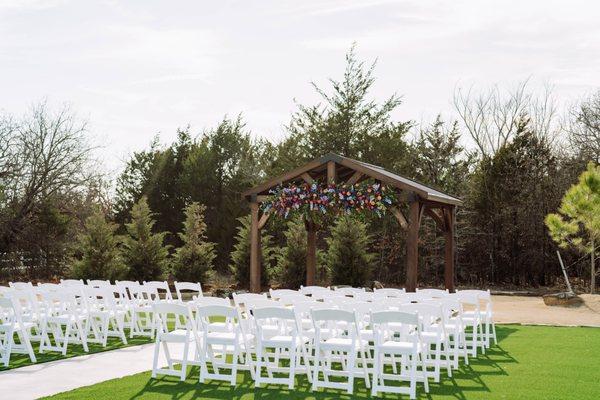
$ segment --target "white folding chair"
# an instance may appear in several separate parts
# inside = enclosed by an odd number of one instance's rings
[[[482,322],[485,326],[485,337],[486,347],[489,348],[492,338],[495,344],[497,344],[497,340],[495,324],[493,318],[492,302],[490,290],[487,290],[463,290],[459,291],[459,294],[474,295],[478,297],[480,301],[484,303],[484,309],[480,311],[480,317]],[[470,316],[468,312],[465,316]]]
[[[30,322],[23,321],[19,304],[11,299],[2,297],[0,300],[0,361],[8,368],[10,359],[12,353],[28,354],[32,363],[37,361],[30,340],[30,333],[35,324]],[[15,343],[14,336],[16,334],[20,343]]]
[[[421,289],[417,288],[415,293],[428,296],[430,298],[441,298],[445,297],[449,295],[449,293],[448,289],[443,290],[441,289]]]
[[[199,381],[203,384],[206,379],[229,381],[231,385],[236,385],[238,368],[249,370],[254,379],[254,372],[250,350],[251,342],[255,341],[253,336],[245,332],[238,309],[230,306],[212,305],[194,307],[196,321],[193,325],[197,343],[202,343],[202,347],[199,353],[200,371]],[[215,328],[212,323],[214,319],[224,319],[228,330],[224,331],[220,328]],[[222,373],[220,369],[229,369],[230,373]],[[209,371],[207,361],[211,362],[212,372]]]
[[[346,296],[355,297],[357,296],[355,295],[359,295],[366,292],[365,288],[345,287],[334,287],[334,291],[342,294]]]
[[[447,297],[440,299],[440,301],[443,313],[443,323],[445,327],[446,334],[448,335],[448,342],[452,352],[452,365],[454,369],[458,369],[460,355],[464,358],[465,363],[469,364],[468,352],[466,343],[464,322],[462,320],[462,316],[463,312],[462,305],[456,297],[447,296]]]
[[[182,303],[190,300],[184,299],[184,294],[186,294],[192,298],[195,297],[203,297],[202,287],[200,283],[186,282],[179,282],[175,281],[174,284],[176,292],[177,300]]]
[[[88,318],[87,311],[80,308],[75,294],[70,291],[45,291],[40,293],[44,302],[46,311],[42,318],[41,324],[42,328],[39,352],[42,353],[46,351],[56,351],[66,354],[69,343],[81,344],[86,352],[88,352],[86,329],[87,319]],[[49,334],[52,334],[52,341]]]
[[[160,297],[161,291],[164,292],[164,300],[171,301],[173,300],[171,292],[167,281],[144,281],[142,286],[146,286],[155,289],[159,295],[159,299]]]
[[[254,300],[268,300],[266,293],[262,294],[254,293],[233,293],[233,295],[232,295],[235,306],[238,307],[245,308],[242,306],[245,306],[246,302]]]
[[[289,296],[302,295],[299,291],[290,289],[269,289],[269,294],[272,300],[278,300],[283,296]]]
[[[156,288],[150,285],[133,285],[128,288],[132,298],[130,303],[131,305],[131,321],[130,338],[137,336],[142,336],[153,337],[155,328],[152,315],[152,305],[160,301],[160,297]]]
[[[312,296],[317,293],[325,291],[331,291],[330,287],[314,286],[300,286],[299,292],[307,296]]]
[[[458,292],[452,295],[460,301],[463,309],[463,312],[461,316],[465,329],[465,333],[466,345],[469,353],[472,357],[476,357],[478,347],[481,348],[482,353],[485,353],[486,338],[483,329],[483,324],[482,313],[480,307],[480,303],[479,296],[476,294]],[[471,328],[468,330],[465,328]]]
[[[106,287],[110,287],[111,285],[110,281],[108,280],[89,280],[88,278],[87,283],[87,285],[91,287],[95,287],[99,288]]]
[[[335,309],[322,309],[318,310],[312,309],[311,313],[315,331],[314,345],[315,349],[312,389],[314,391],[321,387],[344,389],[351,395],[354,390],[354,377],[364,377],[366,387],[370,389],[370,382],[368,370],[366,353],[364,348],[365,343],[360,338],[356,313]],[[347,378],[346,382],[334,381],[329,380],[333,376]],[[340,362],[342,370],[333,369],[332,362]],[[322,372],[324,379],[319,379]],[[343,324],[346,328],[339,328]]]
[[[308,337],[302,336],[297,317],[293,310],[281,307],[252,308],[253,319],[256,335],[256,359],[255,386],[259,387],[263,383],[288,385],[288,389],[293,389],[297,372],[305,373],[310,381],[312,380],[310,370],[310,362],[308,357],[307,344],[311,341]],[[274,377],[273,373],[287,373],[289,377]],[[289,366],[284,366],[280,363],[283,358],[289,360]],[[272,329],[265,331],[266,326],[276,326],[275,334]],[[262,376],[262,368],[266,369],[267,377]]]
[[[75,286],[79,287],[80,286],[84,286],[85,284],[83,280],[84,279],[60,279],[60,284],[65,287],[70,287]]]
[[[441,304],[437,304],[433,303],[416,303],[404,305],[401,309],[401,311],[419,315],[421,340],[423,353],[422,352],[423,361],[426,366],[433,366],[433,371],[428,371],[427,374],[433,377],[436,383],[440,381],[442,363],[445,366],[448,376],[452,377],[452,369],[451,365],[452,355],[452,351],[449,344],[449,339],[443,321],[444,318]]]
[[[380,311],[371,313],[371,323],[373,328],[375,341],[374,342],[373,379],[372,395],[376,396],[380,392],[385,392],[409,394],[411,399],[416,399],[416,382],[423,382],[426,393],[430,392],[426,372],[426,367],[423,361],[419,319],[418,315],[399,311]],[[394,372],[395,368],[392,368],[392,373],[385,370],[386,364],[395,363],[398,358],[402,361],[398,372]],[[409,387],[386,384],[386,380],[391,381],[409,381]]]
[[[187,364],[199,364],[189,359],[190,344],[194,344],[196,337],[193,333],[190,317],[190,313],[187,306],[183,305],[163,302],[152,304],[153,323],[156,330],[152,374],[152,378],[156,378],[157,374],[169,375],[179,377],[181,381],[185,381],[187,374]],[[183,352],[182,359],[174,359],[171,355],[169,348],[169,343],[183,343]],[[159,368],[158,365],[161,345],[168,364],[168,368]],[[182,322],[182,328],[178,329],[169,329],[168,322],[171,318]],[[181,364],[181,370],[174,369],[175,362]]]
[[[395,298],[400,297],[406,293],[405,289],[401,288],[383,288],[379,289],[375,288],[374,291],[374,296],[377,298],[391,298],[389,297]]]
[[[106,288],[88,287],[85,290],[89,307],[86,332],[88,335],[87,342],[100,343],[103,347],[107,346],[108,337],[117,337],[121,339],[122,343],[127,344],[125,333],[125,325],[126,311],[119,308],[113,293],[110,289]],[[93,338],[89,338],[89,333],[93,333]]]

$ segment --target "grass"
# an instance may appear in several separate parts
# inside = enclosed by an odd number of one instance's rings
[[[87,354],[81,345],[75,344],[69,344],[67,348],[67,353],[64,357],[61,352],[47,351],[41,355],[39,352],[39,342],[32,342],[37,360],[37,363],[32,363],[28,354],[11,354],[9,367],[5,367],[0,363],[0,371],[23,367],[25,366],[59,360],[89,354],[97,353],[126,347],[139,345],[153,342],[153,340],[147,337],[139,337],[129,338],[129,332],[126,328],[127,344],[123,344],[120,338],[112,337],[108,337],[107,346],[103,348],[101,344],[92,343],[88,343],[89,351]]]
[[[426,395],[420,386],[418,392],[418,399],[474,399],[505,399],[509,400],[530,399],[600,399],[600,329],[562,327],[504,325],[498,327],[499,344],[478,357],[467,366],[462,363],[459,370],[455,371],[451,379],[444,375],[440,384],[430,384],[430,394]],[[261,388],[255,388],[248,372],[238,374],[238,386],[232,387],[227,383],[212,381],[202,384],[198,384],[198,368],[192,368],[185,383],[173,377],[151,378],[149,372],[108,381],[49,397],[54,400],[78,399],[112,400],[127,399],[263,399],[358,399],[371,398],[361,379],[357,380],[354,396],[343,392],[327,389],[312,393],[305,377],[298,377],[296,389],[291,391],[280,386],[272,385]],[[398,399],[398,395],[386,394],[380,397],[386,399]],[[409,396],[400,396],[405,400]]]

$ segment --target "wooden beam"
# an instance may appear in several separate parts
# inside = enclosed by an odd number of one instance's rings
[[[455,258],[455,207],[450,208],[445,208],[442,210],[445,216],[445,220],[447,221],[445,232],[445,263],[444,276],[445,288],[451,292],[455,292],[454,276]]]
[[[301,175],[301,176],[305,181],[306,183],[311,184],[314,182],[314,179],[306,172]]]
[[[306,269],[306,286],[311,286],[315,285],[316,279],[316,254],[317,234],[317,230],[314,224],[309,221],[305,221],[305,224],[307,232],[307,246]]]
[[[418,266],[418,250],[419,232],[421,212],[422,206],[418,200],[410,203],[409,206],[409,220],[406,246],[406,290],[410,292],[416,291],[417,284]]]
[[[336,180],[336,165],[334,161],[328,161],[327,164],[327,183],[330,184],[335,184]]]
[[[425,213],[435,221],[437,227],[440,231],[445,232],[446,226],[446,224],[442,216],[439,215],[435,210],[428,207],[427,208],[426,206]],[[442,208],[442,212],[443,214],[443,210]]]
[[[364,175],[363,173],[359,171],[355,171],[354,173],[346,182],[347,185],[353,185],[357,183],[362,177]]]
[[[390,211],[396,218],[403,229],[407,229],[408,227],[408,222],[402,212],[396,207],[392,207],[391,206]]]
[[[271,214],[270,210],[266,212],[264,212],[258,222],[258,228],[261,229],[262,229],[267,222]]]
[[[250,203],[251,215],[250,249],[250,291],[254,293],[259,293],[261,290],[261,277],[260,254],[260,235],[258,213],[259,215],[259,205],[255,202]]]

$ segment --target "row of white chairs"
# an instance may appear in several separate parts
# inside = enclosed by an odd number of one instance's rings
[[[270,298],[265,294],[233,294],[233,306],[228,299],[198,298],[186,305],[160,303],[153,305],[157,330],[153,376],[162,373],[186,379],[187,365],[200,365],[199,382],[209,379],[224,380],[235,384],[238,370],[249,370],[256,386],[266,383],[286,385],[293,389],[296,374],[306,374],[314,390],[323,387],[343,389],[352,394],[355,379],[363,379],[374,395],[381,392],[407,393],[415,399],[417,383],[422,383],[427,392],[429,379],[439,382],[442,368],[450,377],[462,357],[468,364],[468,357],[477,355],[478,349],[485,350],[495,338],[489,292],[468,291],[452,294],[442,291],[421,291],[416,294],[411,293],[389,292],[392,296],[369,301],[359,300],[362,289],[345,290],[311,287],[295,291],[284,289],[270,291]],[[184,343],[183,360],[172,359],[168,350],[169,342]],[[169,361],[167,368],[157,368],[161,347]],[[186,322],[178,329],[169,329],[168,318]],[[409,381],[408,387],[387,384],[391,380]],[[331,380],[333,376],[346,377],[345,382]],[[490,323],[489,336],[483,327]],[[279,373],[287,373],[287,377],[274,376]],[[173,366],[182,363],[181,370]],[[336,362],[343,368],[333,368]]]
[[[151,282],[117,281],[114,285],[107,281],[100,281],[62,280],[60,284],[41,283],[35,286],[30,282],[10,282],[8,287],[0,286],[0,362],[8,367],[12,353],[21,353],[28,354],[31,361],[37,362],[32,342],[39,342],[38,352],[56,351],[66,355],[69,344],[81,344],[85,352],[89,352],[88,343],[97,343],[107,347],[109,337],[116,337],[127,344],[126,329],[129,329],[129,337],[142,336],[154,337],[155,329],[152,318],[152,305],[159,301],[181,303],[186,300],[186,293],[190,292],[187,296],[203,297],[200,284],[187,282],[175,282],[177,298],[173,298],[167,282]]]

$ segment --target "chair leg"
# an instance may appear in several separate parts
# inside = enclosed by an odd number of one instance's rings
[[[157,337],[155,341],[154,352],[153,363],[152,374],[152,378],[156,378],[157,373],[156,375],[158,364],[158,360],[160,352],[160,340],[158,336],[157,334]]]

